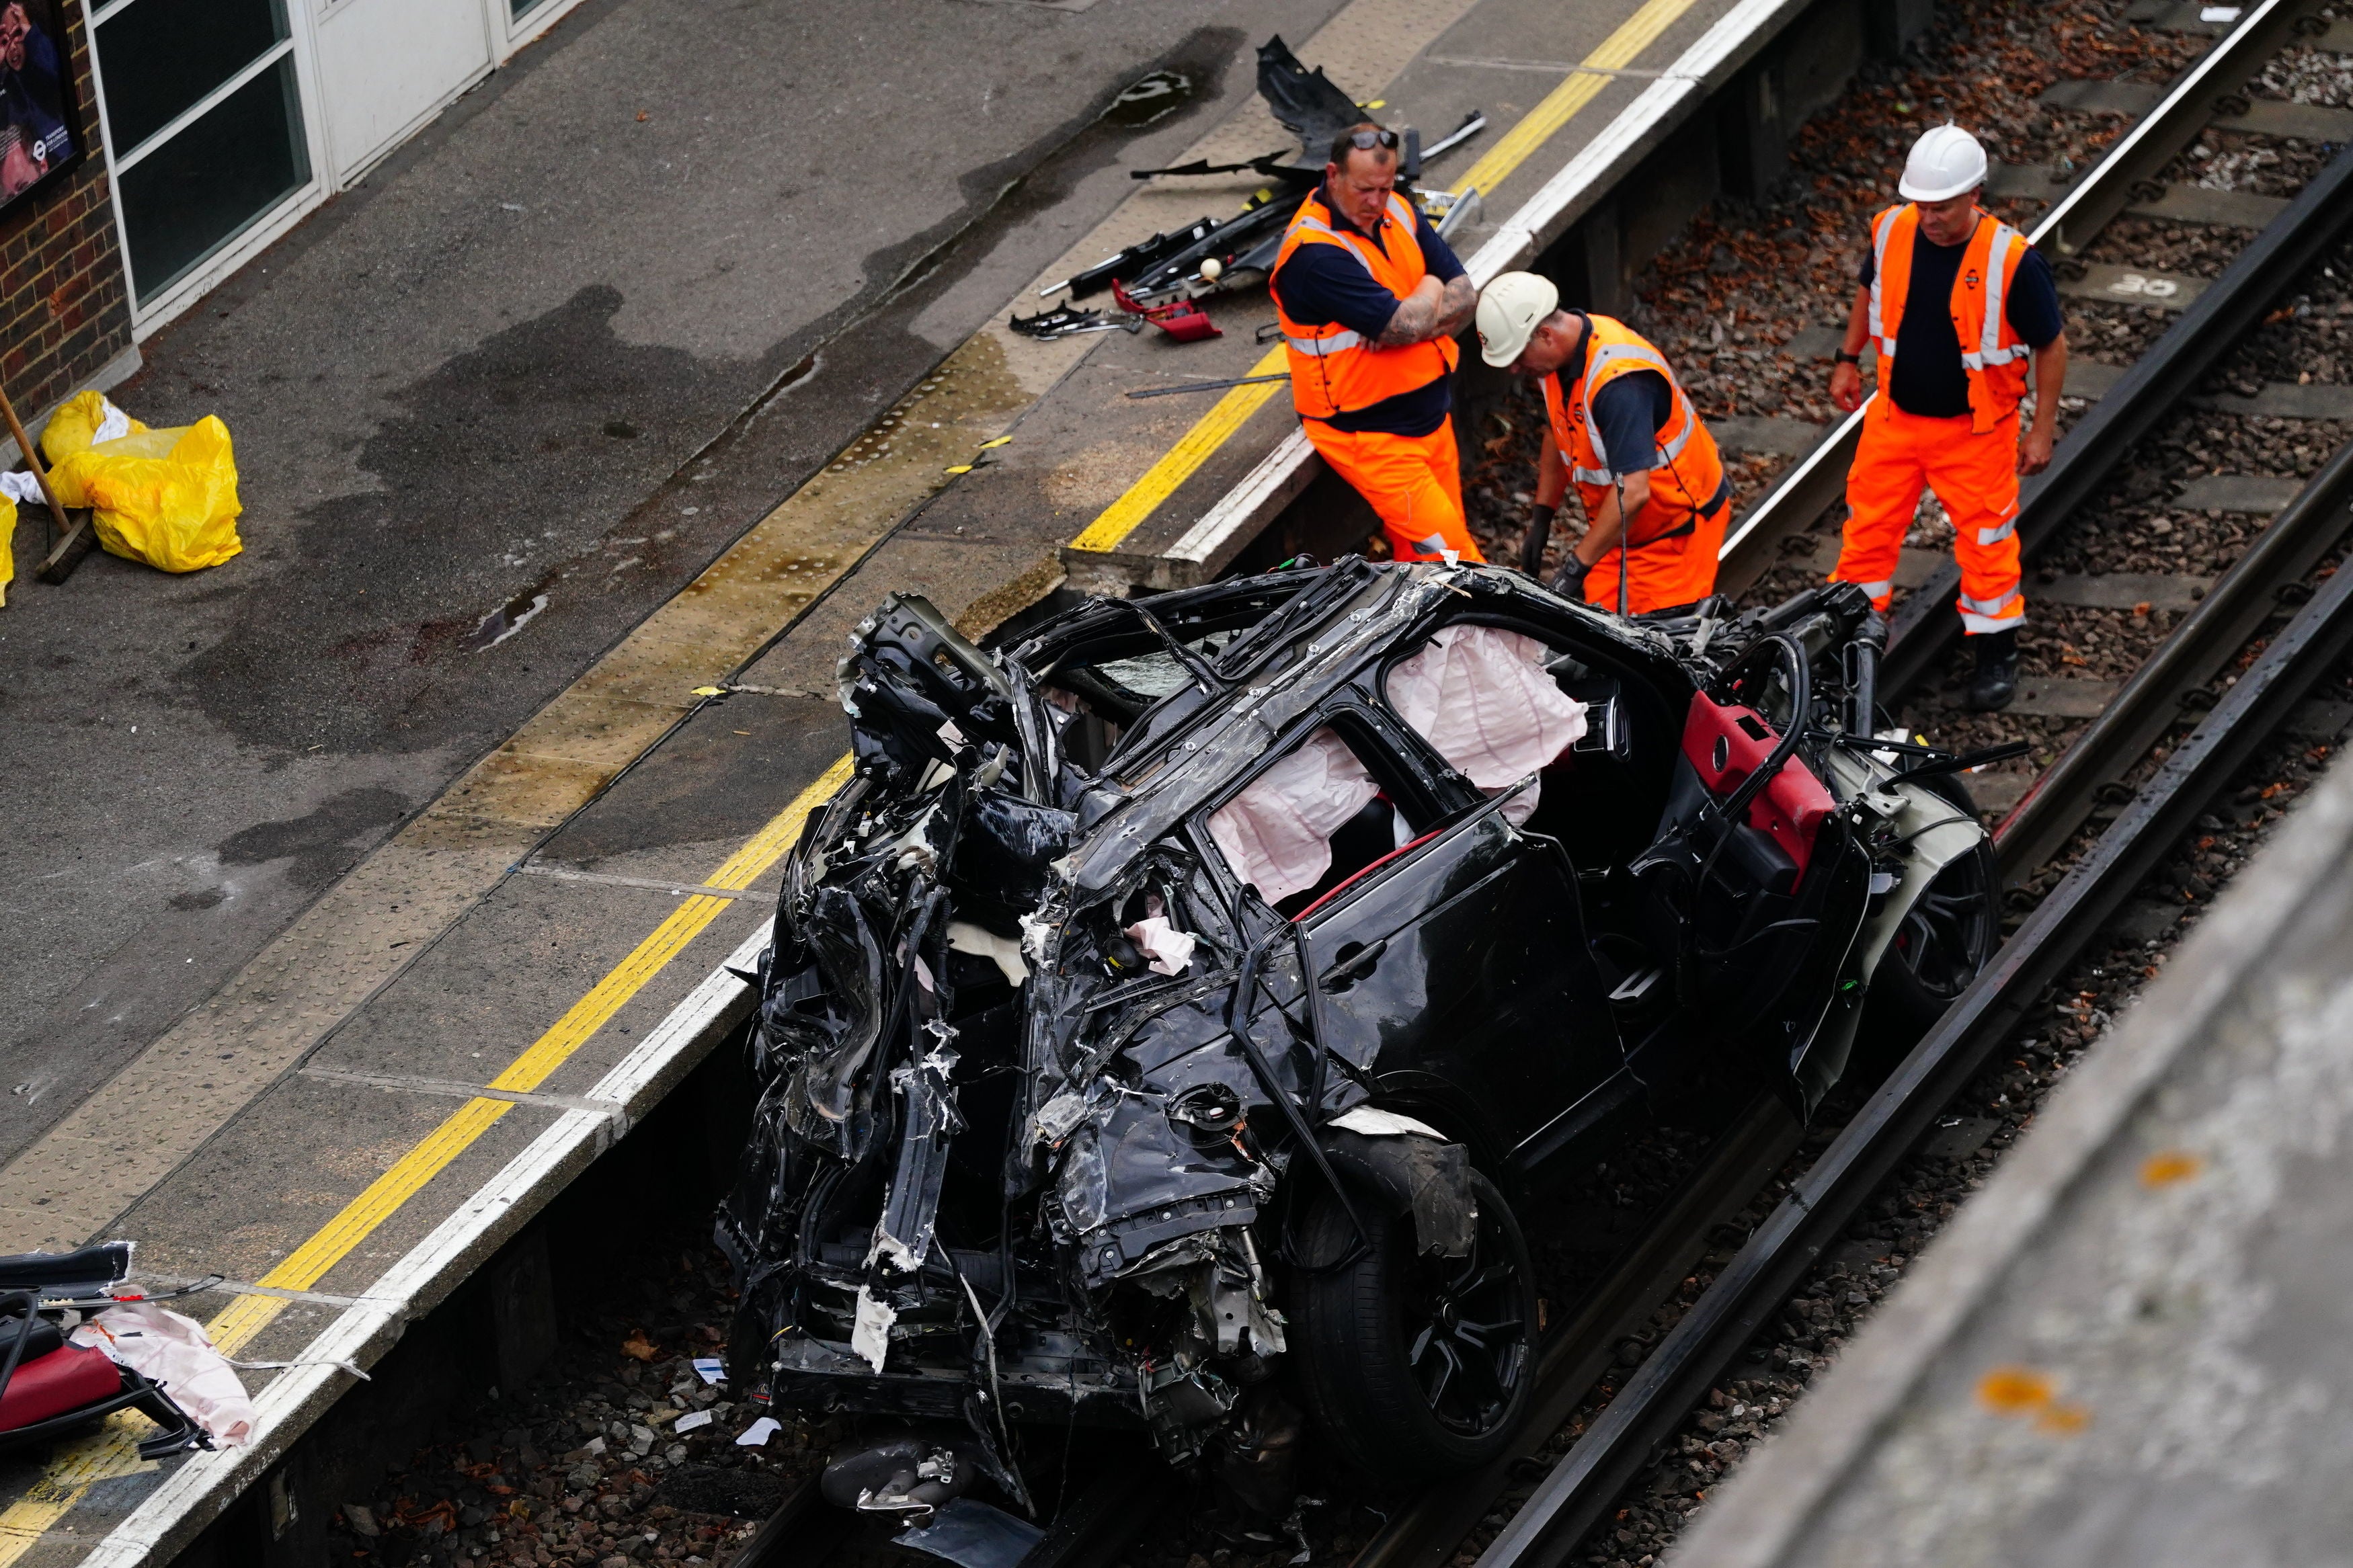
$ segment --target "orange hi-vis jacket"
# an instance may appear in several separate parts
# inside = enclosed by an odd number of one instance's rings
[[[1460,351],[1451,338],[1391,348],[1366,342],[1358,333],[1335,322],[1315,327],[1301,325],[1284,313],[1279,292],[1274,295],[1278,318],[1286,344],[1295,405],[1303,417],[1325,418],[1366,408],[1389,397],[1418,389],[1453,371]],[[1403,301],[1427,275],[1411,206],[1394,192],[1388,198],[1388,219],[1377,241],[1334,226],[1320,186],[1303,204],[1288,227],[1269,279],[1270,289],[1284,264],[1303,244],[1335,245],[1357,259],[1377,283]]]
[[[1650,470],[1651,503],[1626,523],[1627,544],[1633,549],[1689,532],[1724,492],[1725,474],[1718,448],[1661,353],[1641,336],[1612,317],[1589,314],[1583,363],[1565,404],[1561,392],[1566,376],[1550,374],[1542,380],[1554,441],[1566,460],[1588,519],[1596,518],[1613,487],[1613,473]],[[1653,371],[1665,378],[1672,392],[1672,410],[1646,462],[1634,454],[1606,453],[1588,412],[1593,396],[1618,376],[1640,371]],[[1637,530],[1646,520],[1656,525]]]
[[[2015,410],[2025,395],[2030,348],[2011,330],[2005,305],[2029,243],[2018,230],[1979,208],[1975,227],[1956,273],[1949,308],[1966,373],[1975,432],[1990,432]],[[1897,336],[1905,308],[1919,212],[1916,205],[1907,204],[1880,212],[1872,226],[1874,263],[1870,292],[1869,331],[1881,363],[1883,385],[1896,351]]]

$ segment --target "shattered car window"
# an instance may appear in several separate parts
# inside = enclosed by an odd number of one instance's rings
[[[1173,656],[1162,652],[1138,658],[1107,660],[1093,668],[1100,675],[1127,691],[1154,700],[1172,694],[1188,684],[1191,678]],[[1215,652],[1214,647],[1205,641],[1201,651]]]
[[[1390,668],[1384,690],[1393,709],[1455,769],[1491,796],[1552,764],[1587,733],[1587,705],[1564,692],[1544,665],[1552,651],[1533,637],[1490,626],[1459,625],[1437,630],[1420,650]],[[1538,806],[1540,786],[1533,786],[1504,810],[1514,823],[1524,822]]]

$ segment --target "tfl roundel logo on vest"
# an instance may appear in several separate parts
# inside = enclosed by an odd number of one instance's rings
[[[1965,285],[1968,289],[1973,291],[1978,289],[1980,282],[1980,275],[1977,269],[1971,268],[1965,275]]]

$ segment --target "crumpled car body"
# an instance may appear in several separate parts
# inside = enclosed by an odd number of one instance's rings
[[[1808,1114],[1838,1079],[1878,979],[1957,987],[1991,949],[1989,889],[1944,900],[1978,923],[1957,934],[1921,895],[1986,858],[1984,832],[1951,791],[1903,776],[1920,756],[1872,742],[1870,670],[1881,628],[1860,595],[1839,584],[1736,618],[1718,601],[1679,617],[1618,621],[1498,569],[1345,561],[1134,601],[1091,600],[994,655],[967,643],[923,599],[895,595],[858,629],[839,677],[858,768],[789,857],[750,1047],[760,1097],[738,1184],[717,1226],[742,1292],[730,1377],[786,1405],[939,1423],[1018,1497],[1012,1454],[1025,1423],[1145,1428],[1173,1461],[1260,1439],[1303,1347],[1295,1295],[1352,1231],[1390,1226],[1433,1268],[1493,1253],[1492,1213],[1704,1080],[1757,1085]],[[1431,1406],[1449,1431],[1506,1416],[1520,1360],[1479,1358],[1533,1324],[1461,1328],[1478,1378],[1466,1417]],[[1409,1346],[1443,1385],[1461,1359],[1426,1331]]]

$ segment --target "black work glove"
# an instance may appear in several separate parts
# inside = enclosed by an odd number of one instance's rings
[[[1521,568],[1530,578],[1540,579],[1541,566],[1557,507],[1538,503],[1532,510],[1531,521],[1525,536],[1521,551]]]
[[[1585,596],[1585,582],[1592,568],[1577,557],[1572,551],[1550,584],[1551,592],[1573,601],[1582,601]]]

